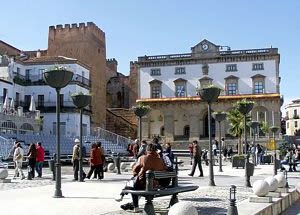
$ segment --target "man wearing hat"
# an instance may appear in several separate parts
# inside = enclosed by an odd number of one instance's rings
[[[74,141],[75,145],[73,147],[72,159],[74,175],[74,179],[72,180],[77,181],[78,179],[79,163],[80,148],[79,143],[80,145],[80,140],[76,138]]]

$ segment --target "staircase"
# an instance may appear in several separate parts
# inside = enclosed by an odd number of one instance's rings
[[[137,118],[133,111],[129,109],[121,108],[109,108],[107,109],[106,120],[106,129],[112,132],[125,137],[131,137],[129,138],[135,139],[137,135],[137,128],[138,130],[137,122],[138,124]]]

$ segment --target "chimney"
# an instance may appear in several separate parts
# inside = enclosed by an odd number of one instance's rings
[[[41,54],[40,49],[39,49],[36,54],[36,58],[40,58],[41,56]]]

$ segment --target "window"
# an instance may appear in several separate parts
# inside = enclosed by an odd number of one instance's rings
[[[226,67],[226,72],[233,72],[237,71],[237,64],[227,64]]]
[[[44,95],[38,95],[38,107],[44,107]]]
[[[21,68],[17,67],[17,76],[21,75],[20,74],[20,69]]]
[[[158,69],[151,69],[151,76],[160,76],[161,75],[161,71],[158,67]]]
[[[289,122],[287,122],[287,128],[289,128]]]
[[[161,86],[157,85],[158,86],[152,86],[151,91],[151,98],[160,98],[161,96]]]
[[[297,115],[297,109],[294,110],[294,115]]]
[[[226,94],[229,95],[236,95],[237,93],[237,83],[229,83],[227,84],[226,85]]]
[[[294,127],[297,128],[298,126],[298,122],[296,120],[294,123]]]
[[[16,94],[15,101],[16,99],[15,103],[17,107],[18,106],[20,105],[20,93],[16,92]]]
[[[29,107],[30,105],[31,99],[31,95],[25,95],[24,98],[24,102],[26,107]]]
[[[45,71],[45,69],[39,69],[38,74],[38,80],[43,80],[43,74]]]
[[[25,79],[28,80],[30,79],[30,75],[31,69],[26,69],[25,72]]]
[[[83,136],[87,136],[87,124],[84,124],[83,122],[82,127],[82,134]]]
[[[260,74],[257,74],[251,77],[252,78],[253,88],[253,93],[256,94],[261,94],[265,93],[265,76]]]
[[[257,94],[263,94],[264,92],[264,85],[263,81],[256,81],[254,84],[254,93]]]
[[[150,81],[149,84],[150,84],[151,98],[161,98],[161,86],[162,82],[158,80],[155,79],[155,80]]]
[[[264,70],[264,64],[262,63],[253,63],[252,66],[252,70]]]
[[[175,68],[175,74],[186,74],[185,69],[185,67],[179,67]]]
[[[185,97],[186,95],[185,85],[183,83],[181,84],[177,84],[175,87],[175,93],[176,97]]]

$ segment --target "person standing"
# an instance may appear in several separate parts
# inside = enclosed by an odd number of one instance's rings
[[[190,174],[187,175],[192,176],[193,176],[197,165],[198,165],[198,166],[200,173],[199,177],[203,177],[203,171],[201,161],[201,151],[202,153],[200,146],[198,146],[198,143],[195,139],[193,142],[193,164],[192,169]]]
[[[98,149],[100,150],[101,164],[98,165],[95,170],[94,173],[93,179],[96,179],[98,175],[98,177],[99,181],[100,180],[104,178],[104,172],[105,158],[105,154],[104,150],[102,146],[102,144],[99,140],[96,144]]]
[[[163,151],[162,147],[159,142],[159,139],[156,137],[154,137],[152,141],[152,142],[156,148],[156,150],[158,153],[160,157],[162,157],[162,153]]]
[[[137,158],[140,146],[139,145],[139,141],[137,138],[134,142],[133,147],[132,145],[132,149],[133,155],[135,160],[137,160]]]
[[[94,144],[96,143],[92,144],[92,147],[90,155],[90,169],[87,175],[87,178],[90,179],[90,178],[94,171],[95,171],[98,176],[99,179],[101,179],[100,175],[100,171],[99,166],[102,165],[101,150],[97,145],[98,144]]]
[[[45,154],[45,151],[43,147],[42,146],[41,142],[38,142],[36,148],[37,153],[36,158],[36,171],[38,174],[37,178],[38,177],[42,177],[42,171]]]
[[[35,172],[36,158],[37,154],[36,147],[34,143],[31,143],[29,147],[28,154],[27,152],[28,162],[28,168],[29,166],[28,174],[30,174],[30,176],[28,176],[28,179],[34,178],[35,176]]]
[[[24,150],[22,148],[20,143],[18,141],[16,144],[16,148],[14,152],[13,159],[15,163],[15,176],[17,176],[19,174],[21,176],[21,180],[25,179],[25,176],[22,170],[22,165],[24,154]]]
[[[73,146],[72,161],[74,174],[74,178],[73,181],[77,181],[78,179],[79,164],[80,148],[79,143],[80,145],[80,141],[79,139],[75,139],[74,141],[75,145]]]

